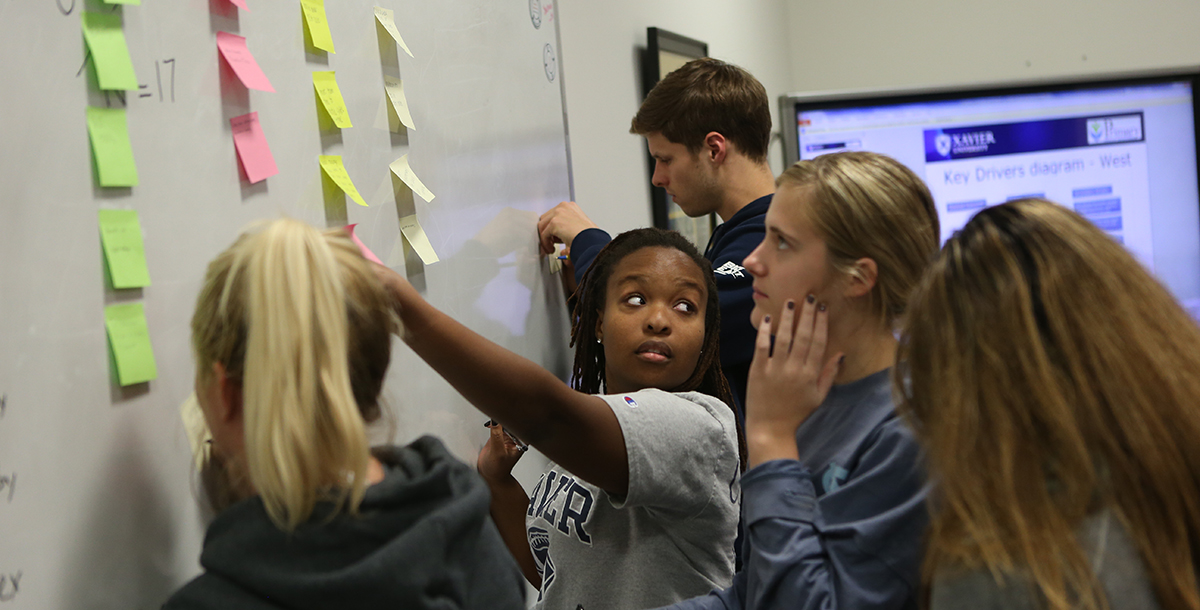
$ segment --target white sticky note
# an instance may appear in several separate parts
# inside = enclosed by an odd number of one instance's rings
[[[212,437],[196,396],[193,392],[180,406],[180,412],[197,471],[203,467],[206,449]]]
[[[401,80],[389,76],[385,76],[385,90],[394,110],[399,118],[401,123],[411,130],[415,130],[416,128],[410,112],[403,88],[403,84]]]
[[[434,193],[429,190],[414,173],[410,166],[406,155],[405,155],[393,162],[390,166],[391,171],[398,177],[414,192],[427,202],[431,202],[435,197]]]
[[[392,10],[379,7],[374,7],[375,15],[379,23],[384,27],[400,46],[410,57],[414,57],[412,52],[407,46],[402,37],[395,24]]]
[[[564,250],[564,244],[556,244],[556,250],[548,258],[550,274],[556,274],[562,271],[563,267],[563,261],[559,258],[562,254]]]
[[[439,260],[425,232],[419,222],[416,215],[410,215],[400,219],[400,224],[401,232],[425,264],[428,265],[438,262]]]

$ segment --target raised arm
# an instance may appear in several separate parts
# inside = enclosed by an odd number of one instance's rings
[[[403,326],[403,340],[425,361],[478,409],[507,427],[516,435],[577,476],[613,494],[624,495],[628,487],[628,463],[623,434],[615,415],[603,399],[575,391],[537,364],[503,348],[472,331],[427,303],[405,279],[383,265],[375,265],[377,273],[392,295]]]
[[[518,481],[512,476],[511,471],[524,453],[499,425],[492,425],[489,440],[481,450],[477,460],[477,470],[488,485],[491,495],[490,514],[505,543],[530,584],[540,589],[541,580],[529,542],[526,535],[525,518],[530,500]]]

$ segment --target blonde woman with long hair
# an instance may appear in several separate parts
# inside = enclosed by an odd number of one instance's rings
[[[206,479],[217,514],[206,535],[201,560],[205,572],[175,594],[164,608],[278,609],[337,608],[524,608],[522,578],[489,516],[488,488],[470,467],[454,459],[439,441],[426,436],[405,447],[368,447],[366,425],[380,417],[379,397],[390,359],[391,337],[398,327],[387,296],[345,230],[321,233],[302,222],[284,219],[261,225],[243,235],[209,265],[191,324],[196,367],[196,394],[213,439]]]
[[[933,609],[973,608],[1133,608],[1198,609],[1197,558],[1200,554],[1200,329],[1175,300],[1123,247],[1076,213],[1046,200],[1027,199],[985,209],[949,240],[913,298],[901,342],[902,373],[894,383],[923,443],[937,484],[924,575]]]
[[[916,608],[921,542],[927,522],[925,480],[915,436],[895,412],[889,380],[896,355],[895,327],[905,310],[910,292],[937,251],[939,226],[932,197],[922,181],[898,161],[872,152],[831,154],[795,164],[781,175],[766,221],[766,238],[742,263],[753,276],[755,308],[751,317],[759,332],[748,385],[745,423],[750,467],[742,478],[745,564],[730,588],[671,606],[677,610],[753,610],[808,608]]]

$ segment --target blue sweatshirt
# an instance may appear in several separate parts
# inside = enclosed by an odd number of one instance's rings
[[[742,479],[743,513],[747,531],[743,552],[745,567],[735,575],[732,587],[670,606],[674,610],[792,610],[853,608],[890,609],[916,609],[923,534],[928,522],[924,476],[918,445],[906,424],[894,412],[888,369],[848,384],[833,387],[825,401],[796,433],[800,459],[768,461],[748,471]]]
[[[756,331],[750,321],[750,314],[754,306],[753,299],[752,278],[742,266],[743,259],[762,242],[765,234],[764,219],[773,195],[766,195],[748,204],[715,229],[704,255],[712,264],[719,293],[721,312],[721,359],[722,369],[730,384],[735,400],[739,422],[743,421],[747,376],[754,349]],[[580,232],[573,240],[570,255],[578,283],[601,249],[611,241],[609,234],[600,229],[593,228]]]

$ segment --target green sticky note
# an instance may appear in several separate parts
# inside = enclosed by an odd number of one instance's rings
[[[109,342],[117,369],[117,374],[120,385],[125,386],[149,381],[158,377],[147,324],[142,303],[129,303],[105,307],[105,321]]]
[[[142,234],[137,212],[133,210],[99,210],[99,223],[103,248],[113,287],[119,289],[150,286],[150,279],[146,262]]]
[[[87,121],[92,151],[100,185],[106,187],[127,187],[138,186],[138,177],[127,126],[125,108],[101,108],[87,107]]]
[[[306,26],[313,46],[318,49],[324,50],[330,53],[335,53],[334,47],[325,9],[324,0],[301,0],[301,4]]]
[[[138,90],[139,86],[123,31],[121,14],[104,14],[84,11],[82,20],[84,36],[94,64],[100,88],[106,90]]]

